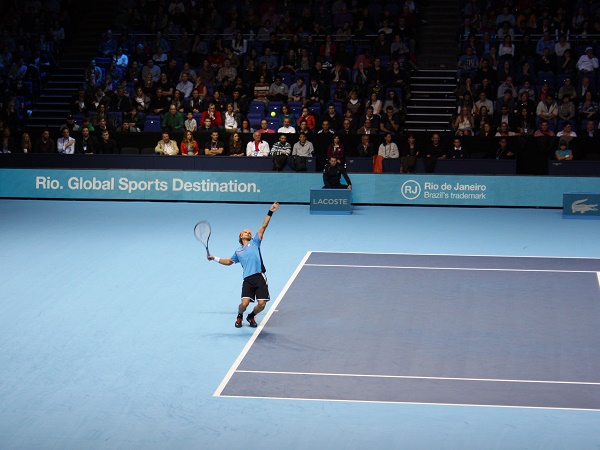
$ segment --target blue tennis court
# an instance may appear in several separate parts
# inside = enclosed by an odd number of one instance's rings
[[[283,205],[273,218],[261,247],[273,300],[257,318],[259,329],[234,327],[241,286],[241,267],[211,264],[191,231],[198,220],[208,218],[214,230],[210,243],[212,253],[226,258],[235,250],[240,229],[259,227],[269,206],[254,204],[0,200],[0,449],[244,449],[487,448],[591,449],[600,446],[598,325],[600,248],[596,221],[563,220],[559,210],[402,207],[356,207],[350,216],[310,215],[306,205]]]
[[[593,409],[600,409],[600,331],[597,325],[600,318],[600,261],[590,259],[538,258],[326,253],[311,253],[305,261],[229,380],[217,395],[329,400]],[[303,311],[315,311],[307,318]]]

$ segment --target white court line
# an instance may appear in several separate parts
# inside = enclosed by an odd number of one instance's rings
[[[248,352],[258,336],[264,327],[291,285],[310,256],[311,252],[309,251],[305,255],[277,298],[272,306],[268,311],[236,360],[218,387],[213,396],[220,396],[223,390],[237,369],[239,365]]]
[[[288,375],[326,376],[337,377],[355,377],[378,378],[404,379],[425,380],[461,381],[490,382],[513,383],[553,384],[580,385],[587,385],[600,386],[600,382],[581,382],[563,381],[541,380],[525,380],[503,379],[466,378],[454,377],[409,376],[387,375],[363,374],[351,374],[329,373],[290,372],[280,371],[265,371],[243,370],[237,370],[238,373],[252,373],[265,374]]]
[[[334,252],[330,251],[311,251],[315,254],[342,254],[375,255],[390,255],[413,256],[442,256],[465,257],[497,258],[516,258],[547,259],[573,259],[596,260],[600,260],[600,258],[590,257],[566,256],[542,256],[520,255],[506,255],[462,254],[446,254],[442,253],[438,254],[435,253],[431,254],[418,253],[376,252],[358,252],[354,251],[348,252],[338,251]]]
[[[597,272],[597,276],[599,285],[600,287],[600,272]]]
[[[497,268],[484,268],[462,267],[441,267],[419,266],[400,266],[378,265],[357,265],[335,264],[323,264],[307,263],[306,266],[323,267],[333,267],[356,268],[366,268],[389,269],[408,269],[431,270],[446,270],[469,271],[496,271],[519,272],[538,272],[561,273],[599,273],[594,270],[589,271],[583,270],[555,270],[533,269],[519,269]]]
[[[503,408],[526,409],[556,410],[579,411],[592,411],[600,413],[600,409],[586,408],[573,408],[561,407],[539,406],[500,405],[488,404],[447,403],[421,402],[382,401],[376,400],[352,400],[342,399],[320,398],[307,398],[285,397],[252,396],[230,395],[222,395],[222,397],[232,398],[247,399],[251,398],[256,399],[294,401],[309,401],[332,402],[389,404],[413,405],[436,406],[480,407],[489,408]]]

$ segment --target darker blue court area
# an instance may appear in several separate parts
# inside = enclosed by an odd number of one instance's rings
[[[598,325],[600,317],[599,259],[331,253],[312,253],[295,277],[262,330],[231,376],[220,395],[233,396],[361,401],[587,409],[600,409],[600,331]]]

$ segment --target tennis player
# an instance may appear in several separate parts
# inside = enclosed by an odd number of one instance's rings
[[[237,249],[231,258],[220,258],[209,254],[207,258],[227,266],[237,263],[241,263],[243,270],[243,281],[241,299],[235,324],[236,329],[242,327],[243,314],[246,310],[250,302],[257,302],[252,312],[248,314],[246,319],[253,328],[258,327],[254,317],[264,310],[267,302],[270,298],[268,287],[267,279],[265,274],[266,270],[264,266],[260,250],[260,246],[266,229],[274,212],[279,208],[279,203],[275,202],[271,206],[267,215],[254,237],[249,229],[242,230],[239,236],[239,242],[241,247]]]

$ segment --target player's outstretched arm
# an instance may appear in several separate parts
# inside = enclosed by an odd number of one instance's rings
[[[220,264],[228,266],[234,264],[233,260],[232,260],[229,258],[221,258],[211,255],[207,255],[207,259],[209,260],[213,260],[219,263]]]
[[[259,238],[262,240],[265,231],[270,221],[272,214],[279,208],[279,204],[278,202],[274,202],[271,206],[268,213],[263,222],[257,233],[258,233]]]

